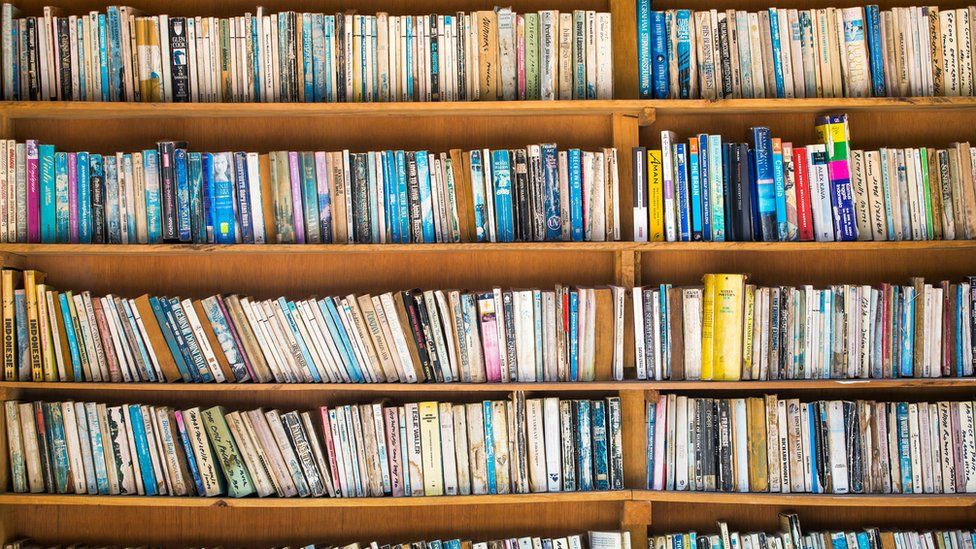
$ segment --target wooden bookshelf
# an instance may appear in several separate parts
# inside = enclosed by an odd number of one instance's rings
[[[709,533],[720,518],[739,530],[777,529],[779,511],[798,511],[805,529],[875,526],[919,528],[958,527],[976,523],[976,495],[856,496],[653,492],[646,490],[644,406],[661,393],[752,396],[772,392],[810,398],[936,399],[973,397],[976,379],[911,379],[739,382],[637,382],[411,385],[264,384],[230,385],[0,382],[3,399],[73,399],[182,405],[209,403],[241,408],[263,406],[309,409],[329,403],[438,399],[464,401],[503,397],[513,390],[565,397],[622,397],[626,491],[610,492],[407,498],[317,499],[262,499],[70,496],[10,493],[4,430],[0,433],[0,540],[30,537],[46,543],[147,543],[166,546],[217,545],[259,547],[313,542],[402,541],[459,535],[481,539],[518,535],[560,535],[610,529],[629,529],[635,549],[646,549],[646,534],[692,529]],[[0,102],[0,138],[37,138],[71,150],[111,151],[147,147],[162,138],[186,139],[197,150],[353,149],[509,147],[554,140],[561,147],[618,147],[624,240],[631,239],[631,147],[658,145],[661,130],[675,130],[682,139],[701,130],[743,140],[750,126],[768,125],[774,134],[797,143],[815,142],[814,118],[823,113],[849,112],[853,143],[858,147],[937,145],[976,139],[976,98],[775,99],[662,101],[637,99],[636,26],[634,0],[514,0],[513,9],[608,9],[613,17],[615,100],[452,103],[300,104],[175,104]],[[201,297],[224,291],[263,297],[384,291],[406,288],[479,288],[502,286],[697,284],[706,272],[745,272],[757,283],[806,284],[899,282],[916,275],[939,280],[976,274],[976,242],[734,243],[621,243],[426,244],[422,245],[58,245],[0,244],[0,265],[44,270],[55,287],[132,296],[147,293]],[[491,8],[491,0],[270,0],[262,3],[267,10],[423,13]],[[227,16],[253,10],[254,0],[136,0],[130,4],[148,13]],[[17,0],[24,14],[38,15],[45,4],[56,4],[71,15],[105,8],[105,0]],[[766,0],[665,0],[654,7],[759,9],[774,4]],[[791,0],[778,7],[858,6],[864,1]],[[949,0],[941,6],[961,7],[964,0]],[[635,378],[631,357],[625,377]],[[881,9],[905,3],[884,0]]]

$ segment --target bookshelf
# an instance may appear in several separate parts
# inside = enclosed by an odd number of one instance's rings
[[[644,404],[664,391],[713,396],[754,396],[773,391],[810,398],[974,398],[976,380],[903,380],[775,382],[624,382],[453,385],[278,385],[218,385],[0,382],[2,399],[75,399],[179,405],[204,404],[305,408],[336,402],[406,401],[437,398],[465,401],[503,397],[512,390],[571,397],[622,397],[626,491],[608,492],[407,498],[317,499],[261,499],[73,496],[0,493],[0,539],[31,537],[43,542],[143,542],[165,546],[214,545],[265,547],[303,542],[401,541],[459,534],[481,539],[515,535],[558,535],[604,529],[630,529],[634,549],[646,549],[646,532],[710,531],[718,518],[741,530],[777,529],[779,510],[798,511],[805,528],[822,529],[859,526],[956,527],[976,523],[976,495],[856,496],[652,492],[644,490]],[[739,139],[751,125],[768,124],[777,135],[799,142],[814,141],[814,116],[827,112],[849,112],[854,142],[860,147],[942,144],[976,138],[976,98],[766,99],[662,101],[638,100],[634,0],[514,0],[513,9],[609,9],[613,19],[615,100],[538,102],[317,104],[173,104],[0,102],[0,138],[38,138],[67,149],[114,150],[147,146],[164,137],[184,139],[200,149],[333,149],[501,147],[556,140],[561,147],[618,147],[624,239],[631,235],[631,147],[655,144],[664,128],[685,136],[702,129]],[[894,282],[915,275],[938,280],[976,274],[976,241],[816,243],[635,243],[625,242],[410,245],[56,245],[0,244],[1,265],[44,270],[55,286],[134,296],[145,292],[200,297],[220,292],[247,293],[258,297],[421,288],[506,286],[692,284],[708,272],[747,272],[758,283]],[[271,0],[262,3],[267,10],[438,12],[492,8],[495,2],[485,0]],[[253,0],[138,0],[130,4],[148,13],[231,15],[253,9]],[[105,8],[105,0],[19,0],[22,13],[36,15],[49,2],[72,14]],[[769,0],[663,0],[654,7],[764,9]],[[861,0],[788,0],[779,7],[857,6]],[[9,488],[5,432],[0,429],[0,492]],[[940,6],[961,7],[965,0],[945,0]],[[882,10],[905,2],[882,0]],[[633,378],[632,356],[625,377]]]

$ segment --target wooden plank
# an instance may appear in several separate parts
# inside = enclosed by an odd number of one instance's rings
[[[613,53],[614,65],[614,98],[638,99],[638,78],[636,32],[636,3],[632,0],[609,0],[612,23]]]
[[[917,112],[925,110],[976,110],[976,97],[919,97],[885,98],[820,98],[798,99],[769,99],[669,100],[646,100],[644,103],[658,114],[664,115],[717,113],[728,114],[781,113],[817,113],[843,111],[906,111]]]
[[[622,505],[621,529],[626,530],[631,533],[631,547],[634,549],[648,549],[648,525],[650,525],[652,520],[652,507],[650,502],[646,501],[627,501]]]
[[[632,213],[633,199],[632,155],[633,149],[639,145],[639,132],[638,119],[637,115],[613,114],[612,119],[612,144],[617,150],[619,181],[619,201],[620,209],[619,216],[621,223],[621,238],[625,240],[632,240],[633,230],[633,217]]]
[[[634,490],[634,499],[648,501],[653,504],[664,503],[693,503],[697,505],[720,504],[753,505],[784,505],[832,507],[853,507],[858,508],[869,507],[892,508],[900,507],[929,508],[965,508],[976,507],[976,495],[924,495],[920,494],[902,495],[871,495],[785,494],[749,493],[685,492],[666,491]]]
[[[645,392],[641,390],[622,390],[620,393],[621,405],[624,470],[624,486],[632,488],[637,487],[641,488],[646,486],[646,444],[645,421]]]

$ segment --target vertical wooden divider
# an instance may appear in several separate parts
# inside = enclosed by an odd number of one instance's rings
[[[636,3],[632,0],[608,0],[612,21],[612,43],[614,67],[614,99],[638,99],[638,75],[636,45],[636,36],[637,32]]]
[[[645,414],[647,391],[636,389],[626,389],[620,391],[622,418],[622,429],[624,468],[624,487],[631,490],[640,490],[646,487],[646,458],[645,454],[646,440],[646,423]],[[623,502],[620,529],[629,531],[631,535],[631,546],[636,549],[647,549],[647,528],[650,523],[651,515],[650,502],[636,501],[632,500]]]
[[[632,170],[632,148],[639,146],[639,131],[638,116],[632,114],[628,115],[618,113],[611,115],[612,145],[617,151],[619,182],[620,230],[620,239],[625,242],[633,240],[633,217],[632,213],[633,197]]]

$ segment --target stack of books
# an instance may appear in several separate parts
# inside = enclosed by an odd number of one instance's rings
[[[231,244],[238,243],[407,243],[617,240],[621,239],[619,183],[616,148],[597,151],[558,150],[555,143],[533,144],[524,148],[441,152],[391,150],[354,153],[350,151],[189,152],[186,141],[162,141],[149,150],[108,154],[57,151],[53,145],[0,139],[0,242],[55,243],[145,243],[178,242]]]
[[[648,488],[659,490],[743,492],[863,494],[889,494],[976,493],[976,401],[926,403],[824,400],[811,402],[773,396],[742,398],[700,398],[665,393],[655,402],[647,403],[647,454]]]
[[[751,128],[751,143],[732,143],[717,135],[699,134],[682,143],[674,132],[662,131],[660,149],[635,148],[633,158],[634,188],[634,237],[636,241],[754,241],[954,240],[976,238],[976,151],[968,142],[954,143],[945,148],[884,148],[872,151],[852,150],[847,115],[818,116],[816,129],[820,143],[802,146],[773,137],[768,127]]]
[[[105,13],[64,14],[56,7],[46,7],[38,16],[22,17],[13,5],[2,5],[3,98],[7,100],[48,100],[181,102],[315,102],[612,99],[613,93],[611,18],[609,12],[545,10],[520,14],[509,8],[456,13],[391,16],[382,11],[374,15],[281,12],[269,13],[259,6],[255,12],[229,18],[146,15],[128,6],[109,6]]]
[[[4,379],[11,381],[211,382],[308,383],[579,381],[624,379],[624,288],[574,288],[559,285],[552,290],[505,290],[497,288],[481,292],[421,290],[289,300],[285,298],[262,300],[240,295],[217,295],[201,299],[142,295],[134,300],[112,295],[97,297],[88,292],[56,291],[39,271],[4,270],[0,274],[2,297]]]
[[[881,11],[878,5],[811,9],[769,9],[753,12],[732,9],[695,11],[684,9],[652,11],[650,0],[637,0],[637,41],[639,90],[642,98],[673,99],[865,97],[976,96],[976,45],[970,29],[976,24],[976,6],[945,10],[934,6],[895,7]]]
[[[634,328],[637,375],[639,379],[704,380],[733,381],[746,380],[973,377],[976,352],[976,276],[959,283],[946,281],[934,285],[917,276],[904,285],[882,284],[877,286],[845,284],[818,289],[811,285],[762,287],[746,283],[745,274],[706,274],[703,287],[641,287],[633,288]]]
[[[344,545],[324,544],[310,544],[298,547],[298,549],[503,549],[513,547],[531,547],[545,549],[630,549],[630,533],[626,531],[591,531],[585,535],[579,534],[553,538],[545,537],[531,537],[509,538],[479,542],[460,538],[440,540],[427,540],[397,543],[388,543],[382,544],[375,541],[367,543],[356,542]],[[4,544],[4,549],[43,549],[49,546],[37,544],[32,539],[21,539]],[[84,545],[93,549],[110,549],[114,546]]]
[[[829,532],[812,532],[804,534],[801,529],[799,516],[791,513],[780,513],[781,528],[779,532],[758,532],[742,533],[730,530],[726,522],[718,521],[718,534],[701,534],[694,531],[648,536],[649,549],[665,549],[710,547],[718,549],[729,549],[740,548],[747,549],[784,548],[803,549],[894,549],[898,548],[915,549],[942,547],[968,547],[976,541],[976,531],[968,529],[921,531],[894,530],[871,527],[858,530],[840,530]]]
[[[618,397],[595,400],[526,399],[520,391],[507,400],[464,403],[424,402],[401,405],[367,404],[324,407],[312,412],[262,410],[226,412],[223,407],[175,409],[164,406],[130,404],[117,406],[87,402],[4,402],[13,491],[120,495],[331,497],[425,496],[607,490],[623,490],[623,469],[620,402]]]

